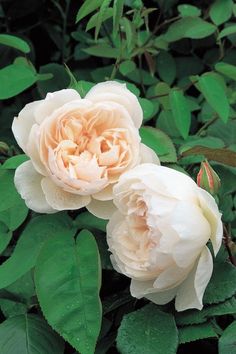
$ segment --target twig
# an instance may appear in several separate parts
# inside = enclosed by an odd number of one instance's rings
[[[203,131],[215,122],[218,118],[217,114],[216,116],[215,116],[210,120],[205,123],[197,132],[196,135],[200,135]]]
[[[236,260],[234,256],[231,251],[230,246],[231,241],[232,243],[231,236],[229,234],[227,229],[225,225],[223,227],[224,232],[223,241],[223,242],[228,253],[230,262],[235,266],[236,266]]]

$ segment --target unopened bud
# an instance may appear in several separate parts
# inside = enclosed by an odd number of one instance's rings
[[[216,172],[213,169],[208,162],[209,161],[205,161],[201,163],[201,167],[199,172],[197,176],[197,182],[198,186],[204,189],[210,193],[210,194],[215,195],[217,194],[220,187],[220,179]]]
[[[9,146],[4,142],[0,141],[0,154],[5,155],[7,155],[9,150]]]

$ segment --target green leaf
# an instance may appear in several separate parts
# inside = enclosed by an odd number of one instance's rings
[[[139,84],[142,82],[145,85],[152,85],[158,82],[157,78],[153,76],[147,71],[143,69],[139,69],[138,72],[136,71],[131,72],[126,75],[129,80],[131,80],[136,83]]]
[[[24,221],[26,218],[28,214],[28,209],[25,204],[24,200],[21,199],[19,195],[18,194],[18,198],[15,199],[14,205],[5,210],[1,212],[0,213],[0,220],[6,224],[8,226],[9,230],[13,231],[17,229]]]
[[[209,14],[212,21],[218,26],[225,22],[232,16],[233,6],[233,1],[231,0],[223,0],[225,1],[220,0],[216,0],[211,6]]]
[[[180,137],[180,134],[177,128],[172,112],[168,110],[169,111],[162,110],[160,113],[156,122],[156,127],[163,131],[164,132],[169,136],[172,138]]]
[[[27,312],[27,305],[20,302],[16,302],[12,300],[6,299],[0,299],[0,307],[2,312],[6,318],[19,315],[26,314]]]
[[[3,165],[0,167],[3,169],[15,169],[24,162],[30,159],[24,154],[19,154],[21,155],[18,155],[11,157],[5,161]]]
[[[145,123],[153,117],[154,109],[154,105],[151,100],[150,100],[143,98],[139,98],[139,102],[142,108],[144,117],[143,120]]]
[[[0,350],[1,354],[50,354],[63,354],[64,350],[64,345],[62,340],[51,329],[43,319],[38,316],[31,314],[24,314],[26,315],[21,315],[10,318],[0,324]]]
[[[122,17],[124,4],[124,0],[114,0],[113,11],[113,34],[116,34],[118,32],[119,28],[119,24]]]
[[[163,39],[169,42],[174,42],[179,40],[183,38],[198,39],[199,39],[207,37],[212,34],[216,31],[216,27],[212,24],[201,19],[202,18],[196,17],[185,17],[171,24],[167,31],[163,37]]]
[[[209,104],[216,112],[219,116],[226,123],[229,117],[229,110],[230,108],[228,100],[226,95],[225,88],[217,78],[215,74],[211,73],[206,73],[199,78],[198,85],[199,89],[202,93]]]
[[[229,299],[222,303],[217,304],[209,306],[205,306],[201,311],[197,310],[189,310],[178,313],[177,313],[175,318],[176,320],[177,325],[189,325],[202,323],[207,321],[210,317],[219,316],[236,313],[236,298],[234,297],[233,297]]]
[[[173,57],[169,52],[165,51],[160,51],[160,52],[157,57],[157,70],[158,74],[162,81],[166,82],[169,85],[171,85],[175,79],[176,75],[176,66],[175,61]]]
[[[126,41],[127,49],[129,53],[131,52],[135,45],[135,39],[134,41],[135,34],[135,30],[133,24],[128,18],[124,17],[123,16],[121,23],[121,28],[123,28],[126,35]]]
[[[8,228],[6,226],[2,221],[1,218],[1,214],[0,217],[0,249],[0,255],[3,252],[10,242],[12,237],[12,232],[9,232]]]
[[[175,354],[177,350],[178,340],[178,334],[173,315],[159,311],[155,305],[150,304],[137,311],[128,314],[124,316],[118,331],[117,342],[118,351],[123,354],[164,354]]]
[[[158,99],[160,103],[163,107],[165,111],[169,110],[170,109],[169,100],[169,92],[171,91],[170,87],[167,83],[163,82],[159,82],[156,86],[155,89],[155,91],[158,97]]]
[[[74,222],[77,227],[81,229],[87,229],[92,230],[96,229],[102,231],[102,232],[106,232],[106,226],[108,221],[103,219],[101,219],[88,212],[84,212],[80,214],[79,214],[75,220]]]
[[[235,354],[236,350],[236,342],[235,338],[236,328],[236,321],[234,321],[225,329],[220,339],[219,340],[219,354]]]
[[[37,81],[37,75],[28,67],[24,65],[18,64],[13,64],[0,69],[0,83],[1,81],[0,90],[0,99],[7,99],[15,96],[31,86]]]
[[[219,73],[223,74],[233,80],[236,80],[236,66],[227,63],[221,62],[220,62],[215,65],[215,67],[216,71],[221,72]]]
[[[223,29],[219,34],[218,39],[219,39],[223,38],[232,34],[235,34],[236,32],[236,25],[231,25],[233,26],[229,26]]]
[[[207,147],[212,148],[223,148],[225,145],[223,141],[217,138],[213,137],[206,137],[190,136],[186,143],[182,145],[181,146],[179,150],[180,154],[181,154],[185,151],[195,146]]]
[[[69,224],[68,219],[63,217],[63,214],[56,214],[58,215],[42,216],[34,218],[26,227],[22,233],[20,239],[19,239],[11,257],[0,266],[0,289],[4,288],[11,284],[35,266],[36,260],[45,241],[53,235],[58,235],[58,237],[62,234],[68,237],[74,233]]]
[[[51,326],[66,340],[77,350],[82,354],[90,354],[94,353],[96,341],[99,334],[101,323],[101,306],[99,296],[101,278],[100,261],[97,246],[92,234],[88,231],[82,230],[78,236],[75,244],[74,237],[64,234],[51,238],[47,241],[42,249],[36,264],[35,275],[36,290],[40,305],[45,317]]]
[[[217,120],[217,121],[210,126],[209,126],[207,130],[209,136],[210,135],[216,137],[217,137],[223,140],[227,146],[235,143],[236,129],[236,121],[234,120],[229,120],[226,124],[220,120]]]
[[[130,60],[125,60],[127,61],[124,61],[120,64],[119,69],[122,75],[125,76],[129,73],[135,70],[136,69],[136,65],[134,61]]]
[[[119,54],[119,50],[116,48],[112,47],[107,44],[99,44],[82,50],[85,52],[91,55],[92,56],[102,57],[109,58],[117,58]]]
[[[203,155],[209,160],[218,161],[216,162],[222,163],[229,166],[236,167],[236,152],[225,148],[223,149],[214,149],[202,146],[196,146],[187,150],[182,153],[182,156],[199,155]]]
[[[85,97],[85,96],[88,92],[94,85],[93,83],[88,81],[82,80],[81,80],[77,82],[76,87],[77,90],[81,96],[81,97]]]
[[[216,262],[214,265],[213,275],[206,289],[203,299],[203,304],[212,304],[221,302],[235,295],[236,289],[236,268],[231,264],[226,262],[224,263],[220,262],[220,263]]]
[[[151,127],[141,127],[140,130],[140,135],[143,143],[145,144],[154,150],[162,162],[176,162],[177,160],[176,151],[174,146],[170,138],[165,133],[158,129]]]
[[[201,10],[195,6],[187,4],[182,4],[177,6],[178,10],[181,16],[184,17],[193,16],[191,17],[197,16],[197,17],[201,15]]]
[[[174,117],[177,128],[184,139],[186,139],[189,133],[190,126],[191,122],[191,113],[190,111],[188,102],[184,95],[182,90],[176,89],[172,89],[169,95],[171,109]]]
[[[80,8],[77,14],[76,18],[76,22],[78,22],[83,19],[83,18],[91,13],[97,9],[102,5],[103,1],[104,0],[92,0],[94,1],[89,0],[85,0],[81,7]]]
[[[220,196],[221,194],[224,198],[224,194],[236,192],[236,186],[235,181],[236,177],[236,173],[235,169],[225,166],[220,165],[216,165],[215,164],[214,169],[220,177],[221,181]]]
[[[216,333],[213,329],[212,325],[208,323],[203,323],[205,324],[193,325],[179,328],[179,344],[182,344],[195,341],[201,339],[216,337],[218,337]]]
[[[35,287],[33,277],[33,270],[30,270],[21,277],[11,284],[5,288],[3,289],[8,292],[7,293],[11,295],[11,298],[9,295],[9,298],[17,300],[28,305],[32,305],[31,298],[36,295],[35,294]]]
[[[23,52],[24,53],[28,53],[30,52],[30,48],[27,42],[20,38],[12,35],[6,34],[0,34],[0,44],[2,44],[19,50]]]
[[[39,72],[40,74],[44,74],[49,73],[53,75],[53,77],[45,81],[38,81],[37,83],[37,87],[42,97],[45,97],[48,92],[52,92],[60,90],[68,87],[69,85],[69,78],[65,68],[65,66],[57,64],[58,63],[50,63],[40,67]]]
[[[97,23],[99,18],[100,12],[96,13],[89,19],[89,20],[86,27],[86,31],[88,31],[97,26]],[[102,18],[102,22],[106,22],[105,21],[113,16],[113,9],[110,7],[104,10]]]
[[[0,202],[0,212],[8,209],[14,206],[18,200],[19,201],[21,199],[15,188],[14,181],[14,171],[8,170],[0,170],[0,193],[1,197]]]
[[[102,4],[101,4],[97,19],[96,25],[95,28],[95,40],[97,40],[99,32],[100,32],[101,26],[104,21],[104,20],[106,17],[106,12],[110,4],[111,0],[103,0]]]

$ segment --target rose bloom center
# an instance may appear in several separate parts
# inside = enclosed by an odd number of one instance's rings
[[[85,111],[72,111],[60,116],[53,116],[45,120],[40,127],[40,156],[46,167],[50,175],[57,178],[62,181],[69,178],[72,180],[81,180],[85,182],[100,181],[100,187],[105,187],[108,183],[113,183],[117,181],[121,173],[130,165],[132,159],[131,132],[126,128],[125,119],[121,117],[121,113],[111,109],[90,109]]]

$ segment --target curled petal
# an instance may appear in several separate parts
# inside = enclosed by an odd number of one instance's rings
[[[90,203],[87,206],[88,211],[90,212],[97,217],[101,218],[102,219],[109,219],[115,211],[116,209],[112,201],[111,200],[103,201],[92,199]]]
[[[221,215],[222,215],[219,211],[216,203],[214,199],[209,193],[204,190],[200,188],[198,190],[198,194],[200,202],[201,207],[204,214],[210,224],[211,228],[211,233],[210,237],[213,247],[213,248],[215,256],[218,252],[220,248],[222,242],[223,232],[223,225],[221,219]]]
[[[191,272],[186,279],[181,285],[178,290],[175,302],[175,306],[177,311],[183,311],[188,309],[195,308],[201,310],[203,306],[202,301],[203,295],[209,281],[211,277],[213,269],[213,262],[211,254],[206,245],[202,251],[199,259]]]
[[[93,195],[92,197],[96,200],[105,201],[114,199],[113,198],[113,185],[111,184],[109,185],[99,192],[94,194]]]
[[[21,110],[18,116],[14,118],[12,125],[12,130],[15,138],[18,144],[25,153],[27,153],[27,148],[26,148],[28,141],[29,134],[32,127],[35,122],[35,111],[38,106],[42,104],[43,100],[39,100],[28,104]]]
[[[40,102],[35,111],[35,118],[37,123],[40,124],[56,110],[61,107],[65,104],[71,101],[80,99],[80,95],[79,94],[76,90],[72,89],[64,89],[52,93],[48,93],[45,99],[41,101]]]
[[[46,177],[42,179],[41,183],[44,194],[45,192],[46,199],[49,205],[51,205],[53,209],[60,210],[73,210],[81,208],[89,204],[90,200],[91,200],[90,196],[83,196],[64,191],[64,190],[56,185],[51,179]]]
[[[16,187],[22,198],[25,202],[28,207],[36,212],[41,213],[54,213],[57,211],[51,207],[46,200],[46,199],[41,186],[41,181],[43,177],[35,170],[33,165],[31,161],[27,161],[22,164],[16,169],[14,182]]]
[[[123,84],[113,81],[109,81],[101,83],[96,85],[87,93],[86,98],[94,102],[109,101],[118,103],[122,106],[126,108],[130,115],[135,125],[138,129],[140,127],[143,119],[143,113],[140,105],[137,98],[131,91],[127,89],[125,84]]]
[[[42,162],[40,158],[39,147],[39,132],[38,125],[36,124],[34,124],[31,129],[28,139],[27,148],[27,153],[28,155],[31,159],[33,165],[36,170],[39,173],[45,176],[47,175],[47,171],[44,164]]]
[[[152,163],[158,165],[160,165],[160,161],[158,157],[154,151],[146,145],[142,143],[141,143],[140,147],[141,161],[140,163]]]
[[[156,292],[158,291],[153,287],[153,281],[140,281],[132,279],[131,281],[130,292],[131,290],[131,295],[139,299],[140,298],[145,297],[151,301],[156,304],[162,305],[167,303],[169,302],[175,297],[178,287],[173,288],[168,290],[160,291]]]

